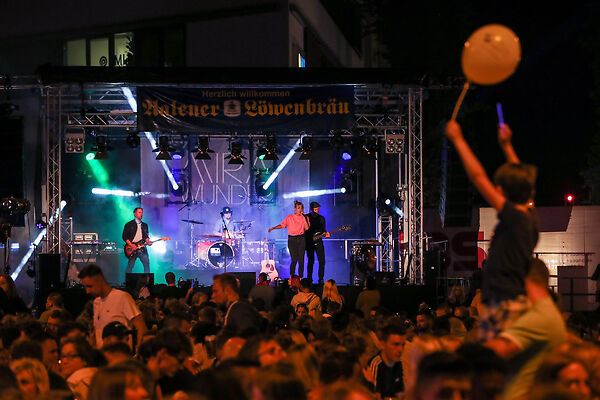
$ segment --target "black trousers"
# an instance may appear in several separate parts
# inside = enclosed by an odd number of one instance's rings
[[[325,257],[323,240],[320,239],[306,246],[307,258],[307,277],[312,280],[313,273],[313,269],[315,258],[315,251],[319,262],[318,275],[319,282],[322,282],[324,279]]]
[[[304,256],[306,245],[304,235],[300,235],[296,236],[288,236],[288,247],[291,259],[290,270],[290,278],[295,272],[296,263],[298,263],[298,274],[301,279],[303,277],[304,269]]]

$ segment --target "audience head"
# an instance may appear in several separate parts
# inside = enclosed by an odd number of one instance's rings
[[[95,264],[88,264],[80,271],[78,276],[82,284],[85,288],[87,294],[96,297],[100,296],[106,292],[107,288],[107,284],[101,268]]]
[[[165,275],[165,280],[168,285],[174,285],[176,280],[175,274],[172,272],[167,272]]]
[[[46,309],[57,308],[64,308],[64,303],[63,298],[61,294],[57,292],[52,292],[48,294],[46,301]]]
[[[494,175],[494,183],[501,188],[504,195],[510,202],[517,204],[526,204],[534,196],[535,190],[535,183],[537,175],[537,169],[535,166],[522,163],[506,163],[497,169]]]
[[[398,323],[392,323],[384,326],[380,333],[380,340],[382,355],[386,362],[400,362],[401,360],[402,354],[406,340],[406,329]]]
[[[66,379],[75,372],[83,368],[97,366],[99,363],[99,357],[98,353],[86,340],[80,339],[71,339],[64,342],[61,347],[60,366],[60,374]]]
[[[418,366],[416,382],[414,389],[413,398],[417,400],[469,399],[471,388],[468,364],[459,354],[439,351],[429,354],[423,357]]]
[[[152,400],[156,399],[155,386],[153,378],[147,368],[140,362],[133,360],[128,360],[99,369],[92,379],[88,393],[88,400]]]
[[[6,294],[9,299],[15,299],[19,297],[16,287],[16,286],[11,276],[8,274],[2,273],[4,274],[0,274],[0,287]]]
[[[215,303],[219,305],[224,306],[239,298],[239,284],[234,274],[228,273],[213,276],[214,281],[213,286],[213,291],[212,298]]]
[[[27,358],[23,358],[11,362],[10,366],[16,377],[19,388],[26,398],[33,400],[38,398],[46,393],[50,390],[49,379],[47,371],[43,363],[37,359]]]

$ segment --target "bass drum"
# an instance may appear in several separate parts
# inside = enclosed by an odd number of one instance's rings
[[[209,247],[207,253],[207,263],[211,266],[216,269],[222,269],[226,267],[229,267],[234,260],[235,253],[232,247],[228,244],[224,242],[216,242]]]

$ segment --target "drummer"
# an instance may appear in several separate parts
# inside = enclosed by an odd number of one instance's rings
[[[231,221],[232,215],[232,209],[226,205],[222,210],[219,217],[215,223],[214,228],[215,235],[219,235],[223,239],[233,238],[233,222]]]

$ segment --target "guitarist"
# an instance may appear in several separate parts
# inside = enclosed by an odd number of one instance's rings
[[[148,229],[148,225],[144,222],[142,222],[143,210],[140,206],[134,209],[134,219],[126,223],[124,227],[122,237],[128,246],[136,246],[144,243],[151,246],[152,244],[149,238]],[[139,258],[144,268],[144,273],[149,273],[150,271],[148,254],[146,248],[143,247],[138,250],[133,252],[129,258],[126,273],[131,273],[137,258]]]
[[[330,237],[330,233],[326,231],[326,222],[324,216],[319,214],[320,208],[320,204],[317,202],[310,202],[310,208],[311,212],[307,216],[311,225],[305,234],[307,258],[307,277],[312,281],[313,271],[313,267],[315,259],[315,252],[316,252],[319,264],[318,275],[318,284],[321,285],[324,281],[324,275],[325,259],[324,246],[322,238],[315,241],[313,240],[313,236],[318,233],[325,233],[324,237],[328,238]]]

